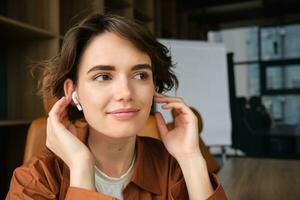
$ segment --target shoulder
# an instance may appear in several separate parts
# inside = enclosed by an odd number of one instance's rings
[[[38,155],[32,158],[22,166],[20,167],[36,169],[40,168],[52,170],[50,169],[61,169],[63,165],[63,161],[52,152],[49,149],[45,148],[41,150],[41,151]]]
[[[61,181],[62,176],[63,162],[56,156],[52,152],[45,148],[41,152],[40,154],[32,158],[27,162],[21,166],[15,169],[11,182],[11,187],[14,186],[18,187],[19,186],[31,189],[38,187],[42,185],[49,187],[45,187],[50,189],[58,190],[58,186]]]

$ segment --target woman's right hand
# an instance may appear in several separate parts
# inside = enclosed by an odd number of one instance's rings
[[[70,104],[71,100],[71,94],[70,96],[64,97],[57,101],[49,112],[49,116],[47,120],[47,133],[46,146],[66,163],[70,169],[70,186],[78,187],[93,190],[95,189],[94,184],[94,159],[90,151],[87,146],[83,143],[76,137],[77,133],[75,126],[71,124],[66,128],[63,121],[67,113],[66,107]]]

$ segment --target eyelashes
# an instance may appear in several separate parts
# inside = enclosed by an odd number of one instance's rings
[[[95,80],[99,82],[107,81],[112,79],[111,75],[106,73],[101,73],[103,74],[98,74],[94,77],[94,81]]]
[[[146,72],[139,72],[135,74],[134,77],[139,77],[138,80],[147,80],[149,78],[149,74]]]
[[[113,75],[109,73],[101,73],[96,75],[95,75],[93,79],[99,82],[104,82],[108,81],[113,80]],[[150,76],[148,72],[137,72],[133,74],[133,79],[144,81],[149,79],[149,75]]]

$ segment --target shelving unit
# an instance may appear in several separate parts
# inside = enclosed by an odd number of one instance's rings
[[[145,1],[134,0],[134,18],[140,20],[144,25],[146,27],[153,33],[154,33],[154,0],[143,0]]]
[[[6,104],[0,106],[6,110],[1,110],[0,129],[0,145],[1,167],[2,175],[0,181],[0,199],[5,199],[5,197],[13,170],[22,163],[25,142],[27,130],[32,120],[37,117],[45,115],[44,113],[41,99],[36,94],[36,89],[37,81],[31,77],[29,66],[31,62],[47,59],[55,55],[59,49],[59,39],[60,35],[59,28],[59,0],[27,0],[23,1],[11,0],[2,0],[1,5],[7,6],[1,8],[0,25],[0,41],[1,55],[1,72],[6,74],[1,76],[5,78],[5,81],[1,81],[1,103]]]
[[[134,18],[133,11],[133,0],[105,0],[104,3],[104,12],[107,13],[119,15],[126,17],[130,19],[132,19]]]
[[[55,38],[56,34],[34,26],[15,20],[4,16],[0,16],[0,30],[6,30],[0,32],[0,42],[11,41],[27,40],[34,39],[46,39]]]
[[[60,18],[59,22],[60,34],[63,36],[70,27],[75,23],[89,14],[94,13],[104,13],[104,0],[60,0],[59,3],[60,10],[59,14]]]
[[[121,9],[130,7],[132,5],[132,1],[128,0],[106,0],[105,3],[105,7],[107,7],[113,9]]]
[[[161,12],[160,20],[161,22],[160,30],[161,32],[161,36],[164,38],[176,38],[177,36],[177,17],[176,19],[177,13],[177,1],[175,0],[163,0],[165,1],[160,1],[160,4],[161,10],[166,11],[166,10],[169,12]]]
[[[0,16],[1,42],[1,47],[6,48],[6,64],[5,68],[7,80],[6,81],[6,96],[1,98],[6,98],[6,116],[3,120],[30,120],[35,118],[44,114],[42,108],[42,103],[39,97],[35,96],[37,81],[32,78],[28,67],[31,62],[49,58],[53,56],[58,52],[59,44],[59,26],[58,16],[59,0],[29,0],[25,1],[7,0],[6,16]]]
[[[0,121],[0,127],[8,126],[21,125],[27,125],[31,123],[31,121],[29,120],[22,120],[24,121],[20,120],[4,120]]]

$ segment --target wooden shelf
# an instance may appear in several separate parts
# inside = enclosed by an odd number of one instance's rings
[[[135,18],[143,22],[149,22],[153,20],[152,17],[149,16],[143,12],[136,8],[134,10],[134,18]]]
[[[129,0],[106,0],[105,3],[105,7],[111,9],[119,9],[128,8],[131,4],[127,1]]]
[[[56,34],[50,32],[22,22],[20,22],[4,16],[0,16],[0,41],[15,41],[20,40],[39,39],[43,39],[52,38],[56,37]]]
[[[0,127],[6,126],[10,126],[23,125],[27,125],[31,123],[33,121],[31,120],[0,120]]]

